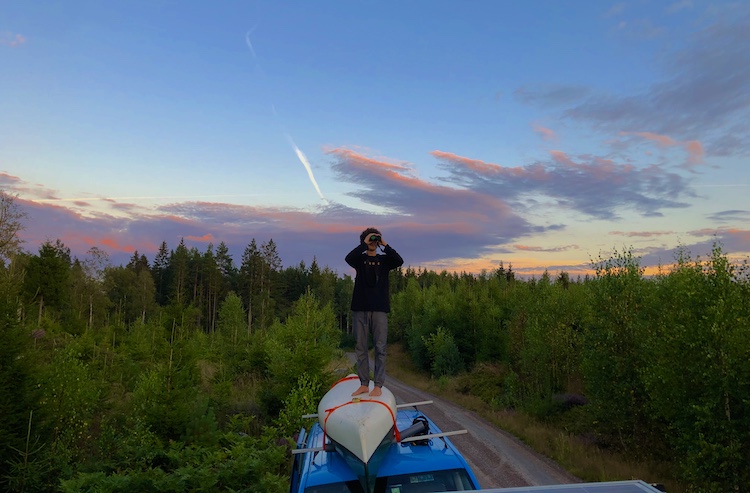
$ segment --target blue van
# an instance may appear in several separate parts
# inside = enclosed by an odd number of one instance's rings
[[[412,493],[478,490],[479,484],[469,465],[447,436],[440,436],[441,432],[435,424],[418,409],[398,409],[396,425],[402,434],[402,439],[406,439],[408,435],[416,435],[399,443],[394,443],[388,448],[378,469],[374,493]],[[297,449],[315,449],[295,454],[289,493],[371,493],[364,490],[355,472],[350,469],[341,455],[323,443],[324,434],[317,421],[308,431],[301,429],[297,442]],[[418,430],[412,434],[404,430]]]

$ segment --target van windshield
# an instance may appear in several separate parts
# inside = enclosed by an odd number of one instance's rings
[[[466,471],[461,469],[432,471],[383,477],[377,478],[376,482],[375,493],[416,493],[475,490],[478,486],[473,485]],[[304,493],[365,493],[359,481],[346,482],[307,487]]]

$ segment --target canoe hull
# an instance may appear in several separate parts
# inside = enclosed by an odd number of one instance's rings
[[[361,385],[356,375],[350,375],[335,384],[321,400],[318,407],[318,418],[321,426],[325,432],[338,447],[344,449],[354,458],[365,464],[371,461],[372,457],[385,440],[389,443],[393,441],[396,415],[397,411],[395,397],[386,387],[382,388],[382,396],[372,397],[367,394],[356,396],[350,395]]]

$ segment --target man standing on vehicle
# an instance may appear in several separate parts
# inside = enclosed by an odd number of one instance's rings
[[[368,392],[370,379],[369,370],[368,341],[370,332],[373,336],[374,346],[374,387],[369,396],[381,396],[385,375],[385,366],[388,323],[388,314],[390,310],[389,279],[389,271],[400,267],[403,263],[401,256],[389,245],[384,241],[378,229],[369,227],[360,234],[360,244],[345,257],[346,261],[356,272],[351,308],[353,315],[353,328],[356,340],[355,352],[357,360],[357,371],[361,386],[351,395],[360,395]],[[379,245],[384,253],[377,253]]]

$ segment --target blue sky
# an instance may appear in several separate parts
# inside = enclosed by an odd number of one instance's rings
[[[510,264],[520,274],[590,272],[590,260],[630,248],[646,267],[672,263],[677,246],[703,256],[717,240],[730,256],[742,259],[750,255],[750,179],[746,170],[750,145],[750,2],[692,1],[347,1],[150,2],[8,1],[0,3],[0,188],[16,196],[27,217],[23,238],[26,250],[36,253],[42,241],[60,239],[82,260],[93,245],[107,251],[115,264],[125,263],[135,249],[152,260],[162,240],[172,249],[182,240],[202,251],[224,240],[237,263],[247,243],[274,240],[285,266],[316,260],[342,274],[350,272],[343,259],[365,227],[376,226],[410,266],[476,272]]]

